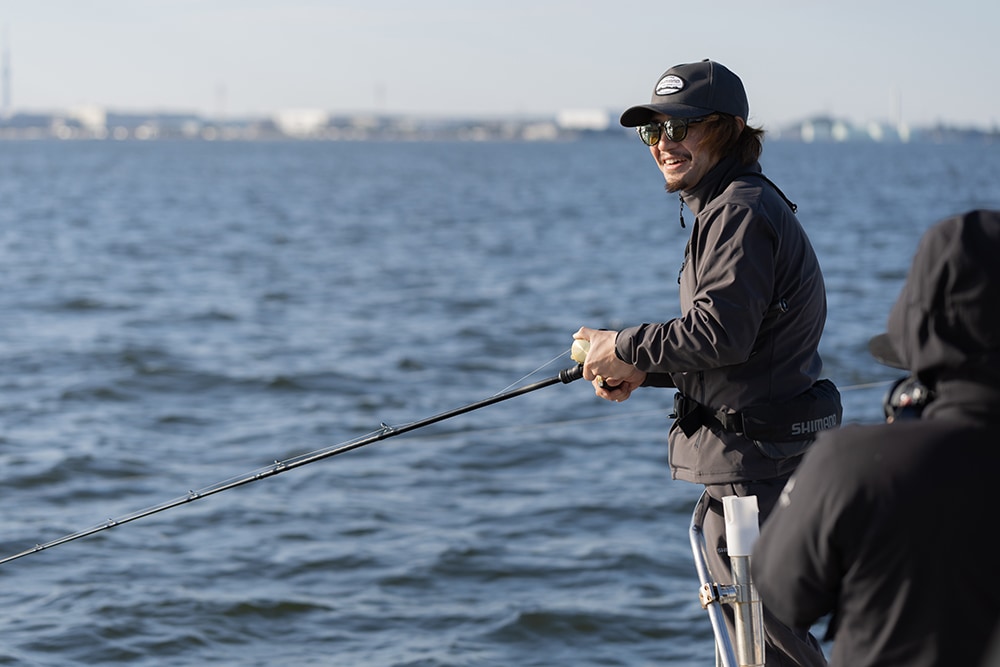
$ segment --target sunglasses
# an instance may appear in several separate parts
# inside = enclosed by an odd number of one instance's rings
[[[686,138],[690,124],[702,122],[710,118],[711,116],[691,119],[673,118],[661,123],[654,123],[638,126],[636,130],[641,140],[648,146],[654,146],[658,144],[664,134],[670,142],[680,142]]]

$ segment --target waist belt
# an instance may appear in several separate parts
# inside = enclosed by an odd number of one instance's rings
[[[842,406],[839,392],[834,384],[825,378],[814,383],[808,390],[788,401],[746,407],[739,412],[728,412],[721,410],[714,410],[678,392],[674,398],[674,412],[671,416],[688,438],[704,426],[744,435],[754,440],[781,442],[793,442],[813,439],[818,431],[839,427],[842,417]]]
[[[678,425],[687,437],[691,437],[698,430],[704,426],[713,426],[722,430],[740,434],[744,432],[742,416],[740,413],[730,413],[720,410],[714,410],[697,402],[677,391],[674,396],[674,412],[669,416],[676,420]]]

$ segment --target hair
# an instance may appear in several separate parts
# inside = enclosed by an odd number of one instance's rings
[[[756,128],[744,123],[742,130],[735,116],[728,114],[717,112],[708,117],[705,122],[706,126],[701,146],[713,154],[718,156],[733,155],[742,165],[751,165],[758,160],[762,152],[765,131],[761,128]]]

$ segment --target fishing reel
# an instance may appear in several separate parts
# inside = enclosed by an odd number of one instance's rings
[[[914,377],[909,375],[896,381],[885,395],[883,402],[883,409],[887,424],[899,421],[920,419],[923,411],[927,404],[933,400],[934,394]]]

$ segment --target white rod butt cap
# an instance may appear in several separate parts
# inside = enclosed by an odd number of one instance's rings
[[[739,497],[735,496],[727,496],[722,499],[724,508],[726,527],[726,536],[729,556],[750,556],[755,542],[759,535],[758,506],[756,496]]]

